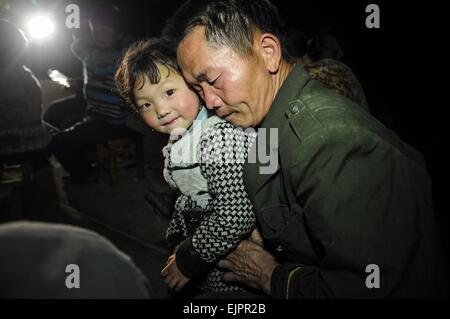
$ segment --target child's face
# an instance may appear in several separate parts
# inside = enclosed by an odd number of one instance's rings
[[[157,65],[161,76],[160,82],[152,85],[146,76],[144,84],[141,89],[142,83],[137,83],[136,87],[140,89],[135,89],[133,93],[140,114],[145,123],[157,131],[162,133],[169,134],[175,129],[186,129],[190,127],[199,112],[199,98],[187,85],[183,77],[173,70],[169,70],[166,66]]]

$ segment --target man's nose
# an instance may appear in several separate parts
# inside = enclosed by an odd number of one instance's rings
[[[211,89],[207,88],[208,89],[204,89],[204,101],[208,109],[213,110],[220,108],[222,105],[223,104],[222,101]]]

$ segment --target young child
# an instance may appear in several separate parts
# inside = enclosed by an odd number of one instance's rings
[[[125,34],[124,30],[125,14],[113,1],[109,2],[102,1],[96,4],[89,18],[89,33],[84,36],[77,37],[71,45],[72,53],[82,62],[83,80],[82,92],[78,92],[76,96],[54,102],[48,108],[44,115],[44,120],[61,131],[54,135],[51,145],[51,149],[56,158],[70,176],[68,181],[75,182],[82,182],[89,181],[94,159],[90,154],[94,153],[98,144],[103,144],[112,139],[127,138],[134,138],[136,133],[125,125],[126,119],[129,114],[128,109],[115,90],[114,76],[117,62],[120,58],[123,50],[130,44],[130,37]]]
[[[187,85],[179,70],[174,53],[162,42],[139,41],[128,49],[116,74],[116,81],[120,93],[132,108],[137,111],[145,123],[157,131],[171,135],[170,141],[164,149],[165,163],[164,176],[167,182],[179,192],[174,212],[167,231],[167,239],[172,253],[161,273],[165,278],[166,283],[177,291],[181,290],[190,279],[206,277],[200,288],[206,292],[218,292],[239,291],[239,287],[221,281],[222,272],[212,266],[221,258],[229,252],[255,228],[255,218],[251,203],[244,189],[243,182],[243,166],[254,136],[237,129],[217,116],[209,116],[207,109],[201,105],[199,98]],[[230,161],[220,161],[220,155],[235,158]]]

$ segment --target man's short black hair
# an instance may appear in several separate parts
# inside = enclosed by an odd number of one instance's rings
[[[223,46],[229,47],[244,57],[251,54],[255,30],[258,30],[264,33],[272,33],[280,39],[284,60],[291,60],[286,48],[285,33],[285,25],[279,14],[277,7],[267,0],[189,0],[182,5],[177,11],[168,21],[162,33],[162,38],[171,42],[174,47],[177,47],[184,38],[188,34],[197,26],[203,26],[206,28],[205,35],[206,39],[211,46],[216,48]]]

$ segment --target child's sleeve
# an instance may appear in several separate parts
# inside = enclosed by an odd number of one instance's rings
[[[166,239],[170,252],[173,253],[176,246],[180,244],[187,236],[187,228],[184,219],[180,210],[175,208],[174,212],[170,221],[169,222],[168,227],[166,233]]]
[[[187,238],[179,247],[176,258],[179,269],[188,277],[193,277],[208,271],[212,264],[228,253],[238,245],[240,241],[250,234],[256,223],[252,205],[244,188],[243,177],[243,170],[252,141],[253,136],[235,128],[230,124],[222,122],[203,132],[200,144],[199,155],[201,172],[207,180],[209,192],[212,197],[213,212],[202,222],[192,237]]]

